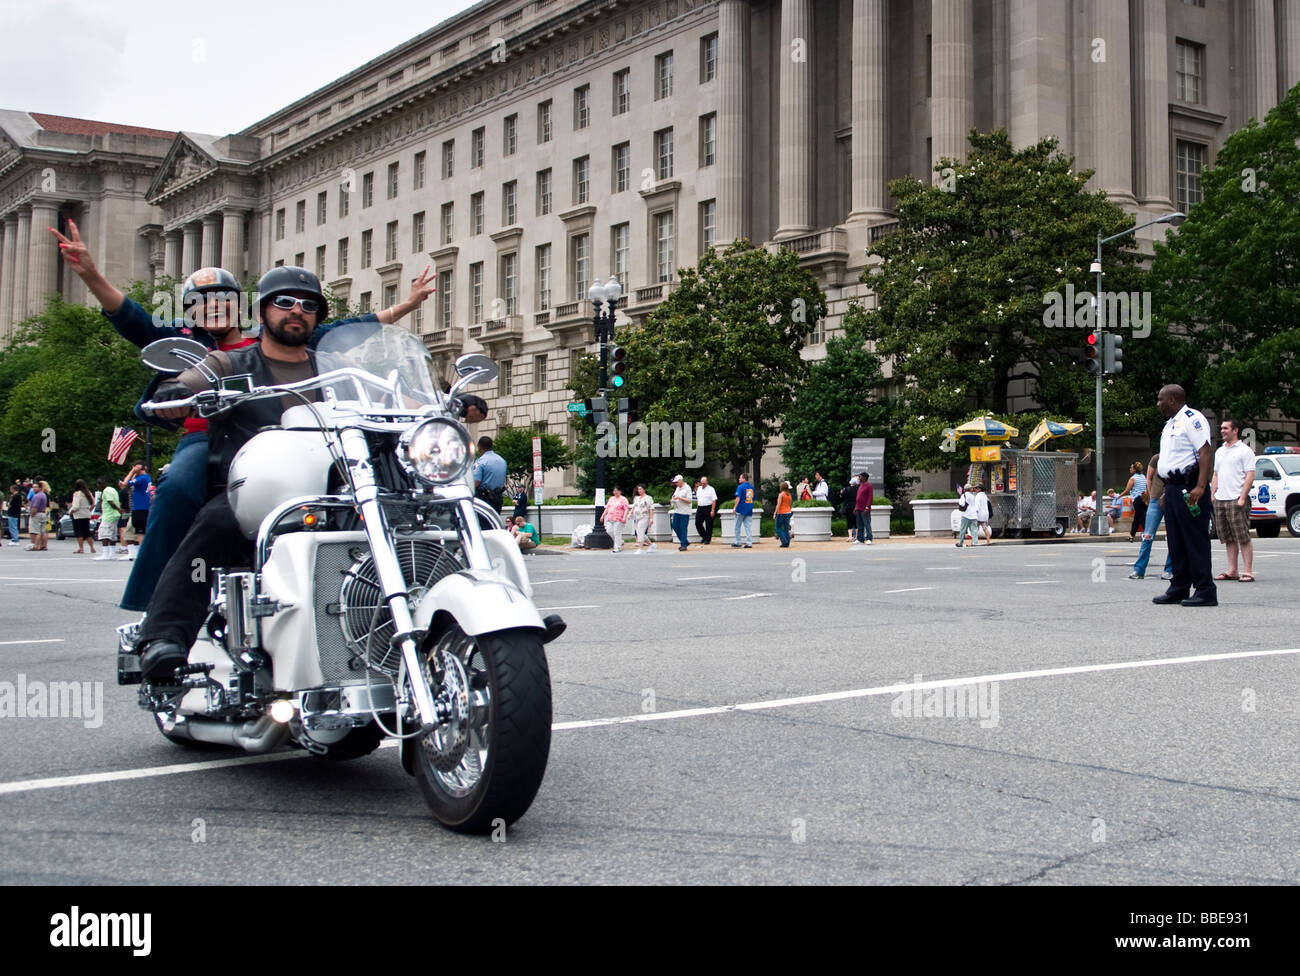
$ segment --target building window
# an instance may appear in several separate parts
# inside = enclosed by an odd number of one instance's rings
[[[517,220],[517,181],[512,180],[502,185],[502,216],[503,226],[507,227],[514,226]]]
[[[451,244],[454,236],[454,203],[446,203],[442,205],[440,218],[441,226],[441,244],[445,246]]]
[[[498,396],[512,394],[512,362],[506,361],[500,364],[498,391]]]
[[[275,219],[275,238],[277,241],[285,239],[285,225],[286,213],[284,207],[276,210]]]
[[[444,180],[454,177],[454,140],[448,140],[442,143],[441,156],[441,173]]]
[[[294,256],[294,262],[293,266],[297,268],[303,268],[305,265],[305,252],[297,252]]]
[[[500,280],[505,301],[505,316],[512,316],[518,313],[518,254],[510,253],[502,256],[500,262]]]
[[[535,253],[537,307],[538,311],[545,311],[551,307],[551,244],[545,244],[537,247]]]
[[[412,253],[418,253],[424,251],[425,245],[425,212],[421,211],[413,215],[412,220]]]
[[[673,212],[669,211],[655,216],[654,220],[656,248],[656,282],[667,282],[671,280],[674,269],[674,217]]]
[[[325,277],[326,257],[326,245],[321,245],[316,248],[315,267],[315,273],[318,279],[322,279]]]
[[[385,263],[396,261],[397,255],[398,227],[398,221],[393,221],[386,224],[385,253]]]
[[[363,174],[362,181],[362,197],[361,204],[363,209],[368,208],[373,204],[374,182],[374,172]]]
[[[807,340],[807,344],[812,345],[823,344],[826,340],[826,326],[825,319],[818,319],[814,324],[810,332]]]
[[[700,167],[714,165],[716,158],[716,133],[717,117],[715,112],[701,117],[699,121],[700,127],[699,137],[700,153]]]
[[[371,267],[372,261],[372,251],[373,231],[369,229],[362,232],[361,239],[361,260],[360,267],[364,269]]]
[[[424,311],[422,307],[417,307],[412,310],[411,317],[412,331],[417,334],[423,331],[422,327],[423,323]]]
[[[284,267],[284,259],[277,259],[274,263],[274,267]]]
[[[542,392],[546,391],[548,387],[547,380],[547,354],[539,354],[534,356],[533,384],[535,392]]]
[[[1201,175],[1206,163],[1206,147],[1200,144],[1180,140],[1176,141],[1176,169],[1177,203],[1178,209],[1185,213],[1193,206],[1201,202],[1203,198]]]
[[[349,238],[343,238],[338,240],[337,249],[337,273],[340,277],[348,275],[349,243]]]
[[[470,265],[470,318],[471,324],[480,324],[483,320],[483,262],[477,262]]]
[[[439,326],[444,329],[448,329],[452,326],[453,290],[452,270],[444,270],[438,274],[438,306]]]
[[[708,200],[700,203],[699,208],[700,246],[701,253],[714,246],[716,239],[716,200]]]
[[[471,136],[471,168],[481,168],[484,163],[485,139],[485,129],[481,127],[472,131]]]
[[[622,143],[612,148],[613,189],[615,193],[626,191],[630,185],[630,143]]]
[[[324,225],[327,219],[327,191],[322,191],[317,194],[316,217],[316,222],[317,226]]]
[[[671,97],[673,93],[673,52],[669,51],[655,57],[655,101]]]
[[[345,218],[349,215],[350,203],[350,195],[352,188],[346,181],[339,184],[338,199],[338,216],[340,219]]]
[[[387,174],[387,199],[395,199],[399,191],[399,163],[395,162],[388,165]]]
[[[570,239],[570,279],[572,300],[586,300],[588,288],[591,278],[590,236],[586,234],[579,234]]]
[[[360,293],[360,303],[359,308],[361,313],[364,314],[371,312],[372,300],[372,293],[368,291]]]
[[[389,308],[397,303],[397,286],[394,284],[384,285],[383,294],[383,308]]]
[[[664,129],[655,132],[656,178],[660,181],[670,179],[673,174],[673,128]]]
[[[1204,8],[1205,4],[1205,0],[1182,0],[1183,4],[1197,7]]]
[[[630,69],[624,69],[615,73],[613,77],[613,115],[619,115],[627,113],[630,108]]]
[[[627,222],[614,226],[611,230],[611,250],[613,273],[620,283],[625,294],[629,288],[628,273],[630,250],[630,226]]]
[[[537,116],[538,144],[549,143],[552,139],[553,132],[552,115],[553,103],[549,99],[538,104]]]
[[[702,38],[700,44],[700,83],[712,82],[716,77],[718,46],[718,35],[715,33]]]
[[[552,170],[548,168],[537,173],[536,182],[537,212],[539,216],[550,214],[552,210]]]
[[[573,198],[575,204],[585,204],[589,198],[589,178],[590,160],[587,155],[574,160],[573,165]]]
[[[1176,95],[1179,100],[1195,104],[1201,104],[1203,100],[1202,80],[1204,76],[1204,60],[1205,46],[1179,39],[1176,43]]]
[[[413,190],[419,190],[423,188],[425,184],[426,168],[426,152],[421,151],[414,154],[413,167]]]
[[[470,199],[470,236],[482,234],[484,229],[484,195],[481,191],[472,195]]]
[[[516,151],[517,139],[517,121],[518,117],[515,113],[504,118],[503,127],[503,156],[509,156],[514,155]]]
[[[590,85],[583,85],[574,89],[573,97],[574,105],[574,117],[573,126],[575,130],[587,128],[590,122],[590,108],[589,103]]]
[[[306,222],[306,200],[301,200],[296,203],[295,214],[295,231],[300,234],[305,232]]]

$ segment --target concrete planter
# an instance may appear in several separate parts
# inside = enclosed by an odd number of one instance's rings
[[[834,510],[831,506],[822,507],[792,508],[791,515],[791,536],[793,541],[808,542],[830,541],[831,537],[831,523]]]
[[[728,545],[734,542],[735,534],[735,516],[734,509],[727,509],[719,512],[721,535],[720,541]],[[751,528],[753,538],[756,542],[760,536],[760,528],[763,511],[760,507],[755,506],[752,517]],[[743,543],[743,529],[742,531],[742,545]]]
[[[885,539],[890,537],[890,522],[892,511],[892,505],[873,504],[871,515],[871,526],[874,539]]]
[[[555,536],[570,537],[577,525],[592,525],[594,521],[594,505],[566,505],[560,506],[542,505],[541,523],[537,527],[543,536]],[[669,506],[656,504],[650,530],[650,538],[658,543],[672,539]],[[633,523],[629,517],[624,532],[625,544],[634,542],[635,536]],[[529,510],[528,521],[536,523],[538,509],[532,505]],[[513,505],[502,509],[502,519],[508,519],[513,511]],[[694,536],[694,515],[692,514],[690,533]]]
[[[920,537],[933,537],[950,536],[954,533],[951,526],[952,514],[956,508],[956,497],[949,499],[929,499],[915,500],[910,503],[914,513],[915,536]]]

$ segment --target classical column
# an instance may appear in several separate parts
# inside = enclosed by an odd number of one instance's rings
[[[1280,90],[1284,94],[1300,82],[1300,0],[1279,0],[1278,9],[1280,20],[1277,29],[1282,42],[1283,64],[1279,65]]]
[[[16,288],[16,266],[18,223],[17,215],[11,213],[4,218],[4,233],[5,247],[0,272],[0,326],[11,331],[14,320],[13,313],[13,305]]]
[[[27,317],[28,276],[30,251],[31,210],[24,207],[18,211],[15,239],[15,265],[13,279],[13,289],[10,321],[14,325]]]
[[[887,0],[854,0],[852,28],[852,142],[852,209],[849,222],[884,218],[888,212],[885,130],[886,102],[886,16]]]
[[[58,256],[57,243],[47,228],[57,225],[58,214],[57,207],[50,202],[36,201],[32,203],[28,259],[27,306],[28,314],[37,314],[44,310],[47,297],[57,290],[58,270]]]
[[[222,211],[221,265],[242,282],[244,278],[245,266],[244,243],[244,213],[240,210],[227,208]]]
[[[185,278],[199,267],[201,234],[203,229],[199,223],[191,222],[183,226],[183,240],[180,278]]]
[[[1096,185],[1115,203],[1135,205],[1132,174],[1132,105],[1129,30],[1129,0],[1094,0],[1094,14],[1090,51],[1084,70],[1091,99]]]
[[[13,238],[7,234],[5,222],[0,222],[0,341],[6,338],[8,333],[7,304],[7,295],[10,287],[8,276],[5,269],[5,260],[7,252],[13,250]]]
[[[813,230],[814,133],[813,128],[813,0],[782,0],[779,84],[779,136],[778,221],[777,238],[796,236]]]
[[[947,157],[964,160],[967,152],[969,131],[973,123],[973,6],[970,0],[931,0],[932,27],[931,54],[931,111],[932,165],[940,158]],[[941,174],[933,173],[931,178],[938,183]]]
[[[1135,80],[1134,107],[1135,147],[1138,183],[1136,189],[1139,202],[1144,208],[1164,210],[1173,208],[1170,193],[1170,153],[1168,115],[1169,85],[1166,9],[1165,0],[1138,0],[1133,6],[1133,41],[1140,53],[1135,62],[1140,73]]]
[[[222,218],[220,214],[207,214],[202,217],[202,245],[201,250],[203,267],[217,267],[221,262],[218,250],[222,237]]]
[[[1014,147],[1023,149],[1048,135],[1055,135],[1060,139],[1062,151],[1070,152],[1068,95],[1070,78],[1067,45],[1068,32],[1066,0],[1010,0],[1008,15],[1010,60],[1009,71],[1010,108],[1009,133]]]
[[[170,230],[165,232],[164,239],[164,270],[165,274],[175,279],[181,278],[180,270],[181,266],[181,232],[177,230]]]
[[[719,155],[717,231],[716,238],[719,244],[727,244],[739,238],[748,237],[748,184],[746,175],[750,157],[748,113],[750,8],[747,0],[721,0],[719,7],[719,56],[718,73],[719,95]]]
[[[1262,122],[1267,113],[1277,104],[1277,41],[1273,0],[1242,0],[1241,6],[1243,18],[1242,44],[1243,48],[1241,61],[1243,66],[1241,81],[1244,113],[1247,118],[1253,117]]]

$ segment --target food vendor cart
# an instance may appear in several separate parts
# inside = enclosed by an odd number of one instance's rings
[[[982,484],[990,500],[990,525],[995,534],[1027,536],[1036,532],[1049,532],[1057,536],[1063,536],[1074,522],[1078,498],[1078,453],[1033,451],[999,445],[971,448],[967,484]]]

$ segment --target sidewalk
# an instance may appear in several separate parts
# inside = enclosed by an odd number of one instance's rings
[[[862,551],[899,545],[955,548],[955,536],[918,537],[909,535],[875,540],[872,546],[851,545],[846,537],[836,537],[824,542],[804,542],[794,539],[786,550],[782,550],[774,536],[755,541],[753,551],[798,552]],[[1116,532],[1108,536],[1070,535],[1028,539],[994,537],[993,547],[1040,545],[1105,544],[1133,547],[1135,553],[1140,541],[1129,544],[1126,532]],[[745,549],[733,550],[730,541],[717,536],[709,547],[693,541],[688,551],[716,551],[744,553]],[[541,545],[536,552],[595,554],[612,551],[575,549],[567,545],[557,546]],[[673,541],[659,543],[655,555],[665,552],[678,553],[677,544]],[[625,542],[623,553],[629,555],[636,547]],[[1157,533],[1157,540],[1164,540],[1164,533]]]

